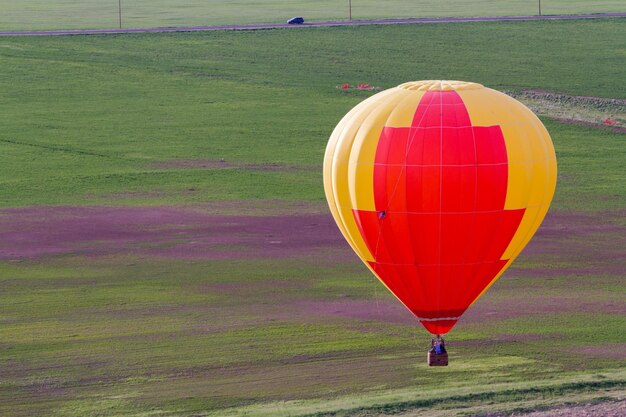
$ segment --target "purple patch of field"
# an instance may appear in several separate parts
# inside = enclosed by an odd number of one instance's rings
[[[93,256],[126,253],[144,254],[184,259],[215,259],[278,258],[306,256],[318,249],[329,249],[337,253],[350,254],[349,249],[330,216],[325,214],[300,214],[273,216],[236,216],[209,214],[196,209],[179,207],[140,207],[64,206],[60,207],[35,207],[20,209],[6,209],[0,211],[0,259],[10,260],[74,254]]]
[[[399,301],[395,300],[352,300],[330,301],[306,301],[298,302],[293,306],[306,316],[311,316],[315,317],[324,316],[334,316],[332,317],[355,319],[361,321],[378,321],[382,322],[406,325],[413,325],[417,323],[415,318]]]
[[[622,212],[596,214],[569,212],[551,212],[538,232],[517,262],[530,263],[533,267],[515,268],[515,264],[505,275],[509,277],[527,277],[540,280],[556,276],[615,276],[622,277],[626,275],[626,227],[616,222],[626,214]],[[518,297],[490,297],[490,293],[497,291],[497,286],[483,297],[464,314],[459,324],[509,319],[525,315],[546,315],[563,313],[626,314],[626,300],[581,298],[579,292],[568,293],[569,287],[552,294],[522,294]],[[330,316],[368,321],[376,321],[401,324],[413,324],[417,321],[396,299],[374,300],[356,300],[347,299],[336,301],[313,301],[299,302],[296,307],[311,315]],[[567,263],[566,267],[562,266],[563,261]]]
[[[572,352],[598,358],[617,359],[626,359],[626,344],[598,344],[598,345],[579,347],[572,349]]]
[[[518,262],[530,263],[533,267],[513,268],[504,275],[511,278],[526,277],[539,280],[557,276],[615,276],[622,277],[626,275],[626,227],[616,223],[625,213],[620,212],[597,215],[588,213],[556,212],[550,214]],[[581,300],[580,292],[568,292],[569,288],[547,294],[522,294],[518,297],[488,296],[499,290],[497,286],[466,311],[459,324],[509,319],[525,315],[545,315],[565,313],[616,314],[626,314],[626,301],[612,297],[599,299],[590,297]],[[396,299],[374,300],[363,300],[345,299],[334,301],[314,301],[298,302],[295,307],[311,315],[411,325],[417,321]],[[568,266],[561,266],[564,261]],[[599,282],[595,277],[592,282]]]
[[[522,254],[522,258],[533,264],[538,260],[537,264],[542,266],[518,268],[513,264],[509,274],[513,276],[525,276],[538,278],[573,275],[583,276],[588,275],[605,275],[626,276],[626,226],[620,223],[626,216],[626,211],[599,213],[589,213],[558,211],[549,213],[541,227]]]
[[[487,295],[468,309],[459,321],[459,325],[480,322],[517,318],[521,316],[586,313],[593,314],[626,314],[626,302],[620,302],[608,303],[604,301],[582,300],[578,297],[537,296],[533,295],[531,301],[527,295],[512,299],[510,298],[492,297]],[[303,301],[294,303],[293,307],[298,310],[306,317],[318,317],[322,316],[353,319],[361,321],[374,321],[405,325],[415,325],[417,320],[398,300],[389,299],[387,300],[352,300],[330,301]]]
[[[183,259],[224,259],[314,257],[321,252],[327,261],[358,261],[343,239],[329,214],[310,213],[260,216],[230,215],[226,204],[223,214],[216,214],[215,206],[206,211],[193,207],[117,207],[89,206],[37,207],[0,210],[0,259],[15,260],[74,254],[93,256],[129,253]],[[518,261],[527,264],[522,268],[512,268],[505,276],[542,279],[554,276],[587,275],[623,277],[626,273],[626,227],[618,223],[624,212],[595,215],[590,213],[552,212]],[[533,295],[531,304],[526,297],[484,297],[466,312],[460,324],[489,320],[499,320],[526,315],[566,313],[593,313],[626,314],[626,305],[623,301],[607,299],[581,299],[574,294],[560,294]],[[298,300],[287,303],[295,316],[334,317],[402,324],[414,324],[416,319],[395,299],[373,300],[345,299],[329,301]],[[212,283],[204,290],[232,293],[246,297],[249,292],[275,286],[274,282],[258,282],[262,288],[238,283]]]
[[[487,338],[464,340],[455,340],[452,336],[454,346],[463,346],[468,347],[477,346],[481,347],[493,345],[495,343],[514,343],[538,341],[544,340],[548,337],[544,334],[493,334]],[[548,336],[553,340],[559,337],[552,334]]]
[[[307,255],[318,249],[337,251],[351,259],[356,259],[348,249],[330,215],[322,213],[299,212],[295,207],[290,215],[249,216],[241,215],[229,215],[232,207],[224,203],[223,215],[215,206],[206,211],[190,207],[167,207],[56,206],[0,210],[0,259],[19,259],[70,253],[97,255],[131,251],[179,258],[202,259],[230,259],[256,257],[279,258]],[[626,274],[626,226],[613,221],[626,216],[626,212],[594,214],[563,212],[551,212],[523,254],[523,258],[530,259],[540,258],[540,267],[511,268],[511,275],[549,276],[573,274]],[[548,265],[550,258],[573,265]]]
[[[583,313],[584,314],[626,314],[626,302],[622,301],[609,302],[605,300],[581,299],[580,293],[576,296],[533,295],[523,294],[515,298],[492,297],[487,294],[468,309],[459,322],[460,324],[464,323],[483,322],[493,320],[504,320],[522,316]]]

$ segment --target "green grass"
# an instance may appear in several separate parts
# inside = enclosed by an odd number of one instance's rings
[[[451,367],[429,370],[424,363],[426,332],[415,325],[310,313],[301,303],[332,301],[387,303],[394,300],[355,258],[328,259],[318,253],[291,259],[257,259],[230,261],[173,260],[146,256],[138,249],[125,255],[93,257],[66,254],[0,264],[0,414],[14,416],[211,415],[362,415],[427,410],[447,406],[455,413],[539,407],[566,401],[595,401],[624,394],[624,360],[583,353],[600,339],[619,347],[626,332],[624,316],[588,309],[566,309],[549,314],[523,313],[460,323],[451,335]],[[385,88],[413,79],[442,78],[473,80],[498,89],[520,90],[538,88],[576,95],[626,98],[624,57],[626,29],[621,19],[589,21],[495,23],[242,32],[39,38],[4,38],[0,40],[0,206],[5,208],[47,204],[182,205],[195,202],[235,200],[246,213],[286,212],[300,204],[315,212],[324,206],[320,168],[327,137],[342,115],[371,93],[338,91],[337,84],[366,82]],[[623,209],[626,203],[623,133],[560,123],[545,118],[558,154],[560,178],[553,209],[558,212],[605,212]],[[625,297],[622,275],[557,272],[564,268],[584,270],[595,255],[545,253],[524,255],[479,303],[484,308],[552,301],[568,305],[619,305]],[[190,159],[219,160],[243,164],[222,169],[165,167],[158,162]],[[608,233],[580,243],[584,252],[599,250],[597,263],[605,262],[613,238]],[[543,280],[523,273],[538,267],[553,272]],[[263,163],[277,163],[285,169],[262,170]]]
[[[331,266],[311,259],[228,261],[174,261],[170,259],[139,260],[133,255],[89,260],[71,256],[0,265],[3,286],[0,337],[4,347],[1,365],[4,369],[0,399],[0,410],[9,415],[35,415],[50,407],[59,415],[122,415],[161,410],[167,415],[195,413],[249,405],[260,415],[274,415],[275,401],[293,400],[296,406],[278,406],[305,415],[319,408],[319,398],[328,398],[339,409],[348,405],[358,411],[403,410],[499,398],[501,403],[528,404],[539,396],[561,390],[595,398],[624,388],[624,377],[613,373],[622,368],[623,360],[592,358],[576,353],[577,348],[596,345],[598,338],[607,343],[621,343],[625,325],[623,317],[591,313],[538,315],[460,324],[452,336],[451,367],[430,371],[423,363],[425,332],[414,326],[303,313],[298,302],[336,300],[342,293],[349,300],[371,300],[373,310],[378,302],[390,301],[391,295],[375,287],[362,265],[350,261]],[[498,282],[483,303],[513,299],[518,303],[532,303],[537,293],[547,297],[580,296],[579,286],[588,278],[568,279],[569,291],[551,281],[536,282],[521,278]],[[600,285],[586,289],[586,299],[611,297]],[[228,292],[215,285],[222,283],[242,286]],[[498,336],[514,335],[518,339],[485,342]],[[600,382],[594,375],[610,370]],[[592,383],[575,385],[591,376]],[[387,398],[382,404],[372,399]],[[619,276],[609,280],[618,284]],[[553,384],[537,390],[544,383]],[[362,394],[371,391],[373,398]]]
[[[435,78],[473,80],[497,89],[543,88],[571,94],[626,98],[622,60],[625,49],[623,22],[618,19],[601,21],[493,23],[446,25],[318,29],[300,32],[281,30],[258,32],[46,38],[6,38],[0,42],[3,76],[0,80],[0,141],[2,148],[0,171],[0,206],[21,206],[35,204],[157,204],[229,199],[267,199],[323,201],[320,166],[328,134],[346,111],[371,93],[344,93],[334,87],[344,82],[367,82],[386,89],[407,80]],[[595,129],[585,129],[547,122],[558,151],[560,166],[571,173],[560,182],[556,201],[569,208],[596,207],[598,194],[610,199],[609,207],[622,207],[626,201],[624,175],[619,156],[623,155],[622,135]],[[235,167],[223,170],[162,169],[153,163],[176,159],[199,159],[288,164],[302,169],[264,170]],[[608,158],[588,159],[590,150]],[[574,166],[586,166],[584,176]],[[584,198],[570,198],[579,192]]]
[[[552,122],[548,120],[545,125],[549,130],[558,149],[557,154],[560,175],[558,187],[554,201],[554,207],[565,209],[604,210],[624,208],[626,202],[626,196],[625,173],[623,169],[619,169],[617,164],[626,159],[626,149],[624,145],[624,134],[593,128],[589,128]]]
[[[123,27],[148,27],[283,22],[294,16],[304,16],[307,21],[348,20],[348,1],[265,0],[217,1],[187,0],[183,2],[172,0],[122,0]],[[4,0],[0,5],[0,30],[34,30],[90,28],[110,28],[119,26],[118,1],[76,0],[32,1]],[[492,0],[453,0],[445,2],[433,0],[387,0],[384,4],[371,0],[352,0],[352,18],[359,19],[402,17],[525,15],[538,14],[538,1],[515,0],[503,2]],[[542,0],[542,14],[563,14],[625,12],[624,4],[619,0]]]

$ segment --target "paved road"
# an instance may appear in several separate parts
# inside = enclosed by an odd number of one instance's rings
[[[300,25],[289,25],[285,23],[236,25],[170,27],[113,29],[52,30],[48,31],[8,31],[0,32],[0,36],[39,36],[72,35],[116,34],[129,33],[188,32],[226,30],[248,30],[282,28],[324,27],[341,26],[377,25],[390,24],[470,22],[499,21],[553,20],[606,18],[611,17],[626,17],[626,12],[619,13],[587,14],[570,15],[516,16],[470,17],[424,18],[407,18],[337,21],[313,22]]]

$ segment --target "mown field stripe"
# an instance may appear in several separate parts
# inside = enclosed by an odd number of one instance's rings
[[[495,391],[465,395],[459,395],[429,399],[377,405],[338,412],[323,412],[306,415],[306,417],[324,417],[337,416],[346,417],[360,415],[366,413],[375,415],[383,413],[388,414],[397,414],[421,408],[426,408],[435,406],[441,404],[462,403],[466,405],[479,401],[506,402],[513,402],[520,399],[528,399],[528,397],[546,396],[557,396],[574,392],[578,393],[586,391],[595,391],[622,388],[626,387],[626,380],[616,380],[614,381],[605,381],[574,383],[569,383],[555,386],[519,389],[512,389],[501,391]]]
[[[207,415],[231,417],[242,415],[249,417],[271,416],[331,417],[345,417],[363,415],[396,414],[418,409],[456,402],[489,401],[502,403],[526,397],[536,398],[542,395],[559,396],[573,393],[596,392],[613,390],[622,391],[626,386],[626,369],[592,374],[570,373],[552,380],[496,383],[479,386],[464,385],[464,381],[460,380],[451,383],[444,373],[441,378],[444,386],[433,390],[423,386],[413,388],[364,393],[360,395],[352,395],[325,400],[309,400],[276,402],[228,409]]]

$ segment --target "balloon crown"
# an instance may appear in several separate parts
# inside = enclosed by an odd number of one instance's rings
[[[421,81],[417,81],[407,82],[399,85],[398,88],[409,90],[424,91],[434,91],[457,90],[467,90],[484,88],[484,86],[480,84],[471,82],[448,80],[423,80]]]

